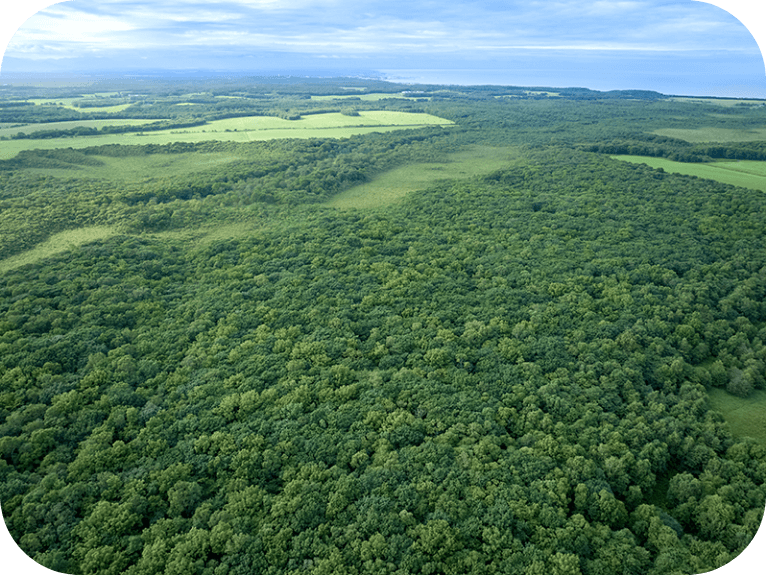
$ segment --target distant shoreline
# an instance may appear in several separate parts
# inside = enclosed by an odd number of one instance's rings
[[[766,85],[760,77],[755,79],[748,75],[737,79],[736,83],[718,83],[713,86],[694,76],[680,76],[652,78],[644,81],[617,77],[611,75],[583,77],[571,72],[556,76],[529,68],[518,70],[510,68],[422,68],[366,70],[226,70],[188,69],[184,70],[144,69],[126,70],[116,74],[113,70],[101,70],[49,72],[43,71],[19,72],[1,70],[0,75],[0,90],[5,86],[68,87],[85,86],[116,80],[158,80],[227,79],[232,81],[256,78],[260,80],[318,82],[341,78],[352,78],[356,80],[374,80],[400,84],[458,86],[505,86],[539,88],[578,87],[596,91],[631,90],[654,91],[678,97],[756,99],[766,99]]]

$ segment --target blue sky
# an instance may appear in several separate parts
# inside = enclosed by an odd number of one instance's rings
[[[135,71],[145,69],[193,70],[202,69],[247,73],[383,74],[387,78],[442,83],[484,83],[545,86],[581,86],[596,89],[653,89],[672,94],[725,95],[766,97],[764,63],[756,41],[744,25],[730,14],[710,4],[688,0],[565,0],[541,1],[321,0],[161,0],[69,0],[40,11],[21,26],[9,43],[0,73]],[[20,2],[2,1],[3,11]]]

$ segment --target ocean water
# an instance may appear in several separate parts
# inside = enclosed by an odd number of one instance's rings
[[[499,65],[488,66],[484,63],[474,65],[462,65],[452,68],[422,67],[381,69],[381,79],[396,82],[457,85],[501,85],[535,87],[580,87],[603,91],[636,89],[651,90],[670,95],[705,96],[750,98],[766,98],[766,77],[763,60],[756,54],[746,57],[713,52],[707,54],[597,54],[547,54],[543,56],[526,55]]]

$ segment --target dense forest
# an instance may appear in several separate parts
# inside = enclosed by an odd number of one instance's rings
[[[26,553],[48,568],[70,574],[494,574],[585,575],[702,573],[728,563],[747,546],[761,523],[766,501],[766,445],[762,437],[736,437],[708,399],[711,388],[749,399],[766,388],[766,198],[762,192],[617,161],[608,154],[631,153],[699,163],[723,158],[765,160],[766,141],[696,144],[652,133],[659,128],[701,126],[739,130],[766,127],[766,109],[757,101],[736,106],[672,101],[657,93],[543,88],[403,86],[374,81],[274,79],[239,83],[116,85],[110,98],[126,109],[101,114],[95,95],[65,90],[2,87],[0,122],[23,124],[104,117],[203,122],[239,115],[298,115],[347,109],[419,111],[455,121],[454,129],[424,128],[349,137],[32,150],[0,163],[0,265],[64,231],[98,225],[112,228],[111,236],[5,270],[0,279],[0,504],[9,531]],[[438,180],[378,209],[336,209],[327,201],[404,164],[447,164],[451,154],[478,145],[514,148],[519,160],[497,171]],[[172,166],[109,174],[110,161],[150,166]],[[72,107],[27,103],[34,98],[76,98]],[[188,158],[200,160],[193,170],[171,168]]]

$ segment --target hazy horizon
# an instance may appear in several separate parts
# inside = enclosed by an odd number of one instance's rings
[[[679,0],[517,2],[467,1],[447,5],[433,2],[349,2],[345,0],[303,0],[287,3],[271,0],[226,0],[210,3],[176,0],[153,3],[123,0],[72,0],[51,6],[28,19],[11,38],[0,68],[0,83],[17,82],[21,76],[122,75],[162,70],[171,75],[193,71],[240,76],[278,75],[363,76],[410,83],[578,87],[596,90],[641,89],[676,95],[766,98],[766,81],[763,59],[755,39],[743,24],[727,12],[704,2]]]

